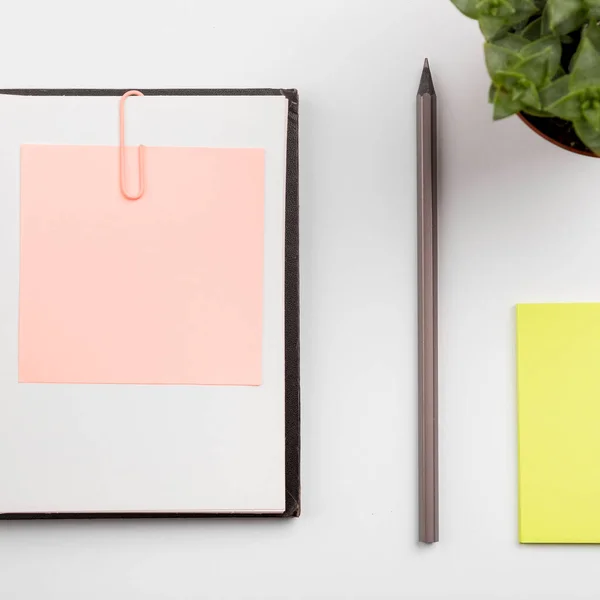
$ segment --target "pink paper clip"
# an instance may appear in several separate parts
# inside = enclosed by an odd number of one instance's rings
[[[145,169],[143,147],[141,144],[138,148],[138,170],[139,174],[138,193],[131,195],[126,191],[126,166],[125,127],[124,110],[125,100],[130,96],[143,96],[142,92],[135,90],[127,91],[121,98],[120,103],[120,163],[119,167],[120,177],[120,187],[122,195],[129,200],[138,200],[144,194]]]

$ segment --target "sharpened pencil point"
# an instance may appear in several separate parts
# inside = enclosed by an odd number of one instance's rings
[[[424,65],[419,86],[418,91],[418,95],[421,96],[429,94],[430,95],[435,95],[435,90],[431,73],[427,57],[424,62]]]

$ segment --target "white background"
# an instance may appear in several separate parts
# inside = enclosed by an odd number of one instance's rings
[[[462,17],[447,0],[100,1],[22,1],[3,6],[1,86],[71,87],[296,86],[301,94],[301,232],[303,440],[303,516],[294,521],[37,522],[0,524],[0,597],[10,599],[114,599],[444,598],[598,598],[600,547],[518,546],[517,531],[514,305],[521,301],[592,300],[599,299],[600,162],[568,154],[540,140],[515,119],[493,125],[486,101],[488,84],[476,24]],[[416,544],[416,241],[415,230],[414,97],[424,55],[430,58],[441,103],[440,278],[440,543],[430,548]]]

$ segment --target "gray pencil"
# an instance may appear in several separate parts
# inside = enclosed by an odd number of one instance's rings
[[[439,541],[438,514],[438,434],[437,327],[437,118],[436,95],[427,58],[422,73],[417,96],[418,229],[418,358],[419,448],[419,540],[428,544]]]

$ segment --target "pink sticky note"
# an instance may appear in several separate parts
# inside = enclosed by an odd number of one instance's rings
[[[144,196],[135,202],[124,199],[119,190],[119,149],[114,147],[28,145],[21,148],[21,248],[19,338],[19,382],[259,385],[261,380],[264,201],[264,150],[145,147],[146,183]],[[137,151],[132,148],[128,150],[128,185],[135,189],[137,182]]]

